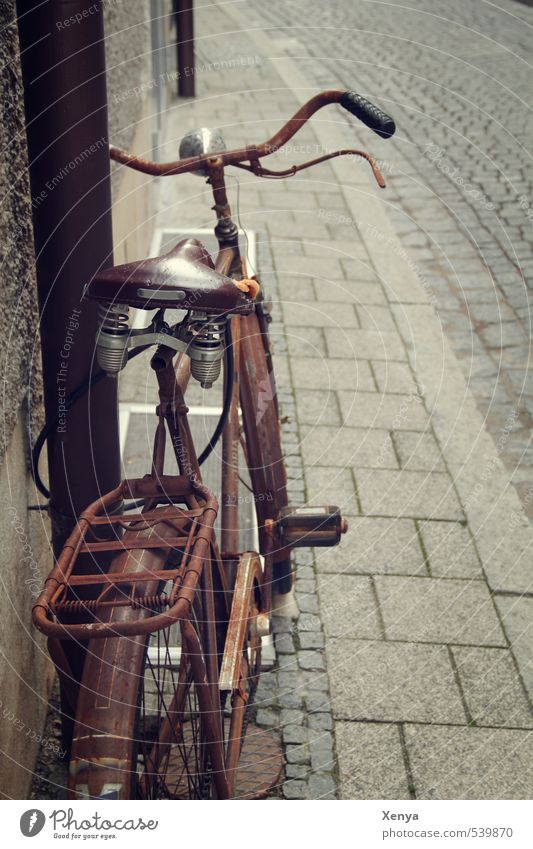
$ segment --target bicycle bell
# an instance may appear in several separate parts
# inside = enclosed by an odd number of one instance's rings
[[[199,128],[189,132],[182,138],[179,149],[179,155],[180,159],[209,154],[216,154],[226,150],[226,145],[222,136],[219,131],[207,128]],[[203,169],[193,172],[201,177],[207,177],[208,173],[207,166]]]

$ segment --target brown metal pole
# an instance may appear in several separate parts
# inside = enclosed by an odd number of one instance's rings
[[[177,37],[178,96],[185,97],[195,97],[195,62],[194,39],[194,15],[193,0],[175,0],[175,12]]]
[[[17,7],[25,102],[39,302],[41,313],[41,336],[46,420],[51,421],[59,413],[59,423],[48,439],[48,454],[53,544],[57,556],[78,514],[101,494],[117,486],[120,474],[116,383],[107,378],[65,413],[64,400],[95,368],[96,303],[82,300],[83,287],[100,267],[112,264],[111,200],[108,143],[106,83],[102,4],[87,16],[85,0],[17,0]]]

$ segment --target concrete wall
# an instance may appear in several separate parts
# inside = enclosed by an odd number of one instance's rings
[[[105,6],[106,51],[109,115],[109,136],[111,143],[148,157],[152,156],[153,133],[156,122],[154,95],[155,84],[151,48],[151,12],[149,0],[115,0]],[[152,234],[152,197],[155,190],[153,178],[114,165],[112,173],[113,207],[114,263],[128,262],[146,256]]]
[[[31,626],[31,607],[36,593],[51,564],[47,515],[27,509],[39,500],[28,471],[29,447],[42,422],[42,407],[38,318],[22,88],[14,0],[0,3],[0,190],[0,289],[3,297],[0,313],[0,375],[2,379],[0,446],[0,693],[0,797],[27,798],[46,713],[46,703],[54,670],[47,656],[45,643]],[[112,141],[150,156],[154,123],[149,83],[151,73],[149,0],[106,0],[105,9],[110,115],[110,137]],[[122,168],[113,173],[114,228],[116,239],[115,262],[141,257],[145,252],[151,237],[151,182]]]
[[[46,710],[46,698],[52,675],[52,667],[46,656],[44,641],[31,630],[31,608],[36,588],[47,567],[47,524],[38,513],[28,511],[28,504],[37,501],[28,471],[29,428],[38,429],[42,420],[40,356],[29,181],[27,173],[26,139],[14,1],[0,5],[0,146],[2,153],[0,160],[0,288],[3,296],[0,314],[0,374],[2,379],[0,457],[0,654],[0,748],[2,755],[0,774],[0,792],[11,797],[24,797]]]

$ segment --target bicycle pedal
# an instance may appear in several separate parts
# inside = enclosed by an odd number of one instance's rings
[[[277,528],[283,547],[323,547],[337,545],[340,541],[342,534],[347,531],[347,522],[342,516],[338,507],[332,506],[313,506],[309,507],[284,508],[277,522]]]

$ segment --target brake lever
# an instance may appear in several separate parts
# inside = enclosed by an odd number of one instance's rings
[[[298,172],[339,156],[354,155],[359,156],[365,159],[369,162],[374,176],[380,188],[385,188],[386,184],[382,174],[373,156],[364,151],[353,149],[345,149],[328,154],[282,171],[277,171],[264,168],[258,159],[251,159],[249,165],[242,163],[232,163],[234,166],[250,172],[259,177],[274,179],[281,179],[293,176]]]

